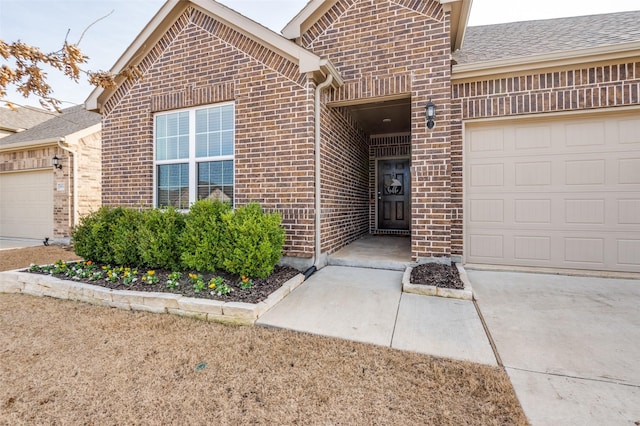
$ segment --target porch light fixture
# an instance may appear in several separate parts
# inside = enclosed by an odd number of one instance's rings
[[[60,159],[56,156],[54,156],[52,160],[52,164],[54,168],[58,169],[62,169],[62,164],[60,164]]]
[[[426,105],[426,109],[427,125],[428,129],[432,129],[435,125],[434,119],[436,115],[436,107],[434,103],[433,103],[430,99]]]

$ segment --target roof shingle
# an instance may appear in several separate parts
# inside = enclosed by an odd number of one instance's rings
[[[93,112],[86,111],[83,106],[76,106],[62,110],[62,114],[56,116],[27,130],[0,139],[0,146],[4,146],[21,142],[26,142],[46,140],[64,137],[101,122],[101,115]]]
[[[459,64],[468,64],[536,55],[541,54],[561,52],[640,41],[640,10],[616,13],[520,22],[483,26],[468,27],[462,49],[454,53],[454,59]]]
[[[8,129],[12,131],[25,130],[33,127],[58,115],[58,113],[32,107],[26,106],[15,108],[14,110],[7,108],[0,108],[0,128]]]

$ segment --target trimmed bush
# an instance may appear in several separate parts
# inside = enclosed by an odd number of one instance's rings
[[[75,253],[85,259],[105,263],[111,263],[115,262],[111,245],[116,224],[120,216],[124,214],[124,208],[102,207],[96,211],[90,214],[81,219],[80,224],[73,229],[71,236]]]
[[[138,232],[138,248],[143,264],[151,268],[164,268],[172,270],[180,270],[182,265],[181,261],[180,236],[184,228],[184,215],[171,206],[165,210],[156,209],[144,211]]]
[[[227,211],[222,214],[222,220],[226,228],[226,234],[222,242],[223,254],[223,266],[226,271],[249,277],[263,278],[269,275],[281,258],[285,236],[284,229],[280,226],[282,218],[279,213],[265,214],[258,203],[251,203],[247,206],[239,207],[235,212]]]
[[[254,278],[263,278],[269,275],[281,258],[285,236],[280,213],[265,214],[258,203],[252,203],[233,211],[229,205],[219,202],[203,200],[193,204],[189,213],[185,215],[173,208],[140,211],[126,208],[103,207],[81,219],[80,224],[71,232],[75,253],[87,260],[121,266],[159,268],[177,271],[186,267],[192,270],[209,272],[222,269],[228,272]]]
[[[221,240],[225,237],[224,224],[221,218],[222,214],[231,210],[230,205],[219,201],[201,200],[192,205],[189,212],[185,218],[185,227],[180,239],[180,245],[182,249],[181,259],[184,265],[197,271],[213,271],[223,268],[223,251],[221,247]]]
[[[139,231],[143,217],[143,213],[137,210],[123,208],[121,214],[117,216],[115,223],[113,225],[113,232],[110,245],[113,260],[115,264],[126,266],[139,266],[143,263],[138,249]]]

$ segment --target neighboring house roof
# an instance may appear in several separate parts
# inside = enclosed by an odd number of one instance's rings
[[[0,107],[0,129],[5,129],[14,132],[22,131],[33,127],[41,123],[50,119],[59,113],[52,112],[37,108],[28,106],[21,107],[17,107],[13,110],[8,108]]]
[[[0,148],[8,148],[13,145],[31,142],[54,141],[68,136],[101,123],[101,115],[93,112],[86,111],[83,106],[76,106],[62,110],[62,113],[54,117],[27,130],[4,137],[0,139]]]
[[[181,14],[191,5],[199,8],[230,27],[297,64],[301,73],[316,72],[326,75],[330,74],[334,75],[334,86],[342,86],[342,80],[339,74],[328,60],[320,57],[256,22],[213,0],[167,0],[158,12],[146,26],[111,69],[112,73],[117,73],[131,65],[138,65],[147,54]],[[125,79],[119,78],[116,88],[108,89],[96,88],[86,100],[86,109],[91,110],[99,110]]]
[[[299,37],[309,28],[319,20],[338,0],[310,0],[307,4],[285,27],[281,32],[287,39],[295,39]],[[451,39],[452,51],[458,48],[462,45],[471,7],[472,0],[436,0],[444,6],[445,10],[451,12]]]
[[[501,65],[530,64],[540,62],[567,61],[585,58],[595,61],[595,56],[602,55],[635,56],[640,49],[640,11],[616,13],[519,22],[484,26],[468,27],[463,47],[454,53],[453,57],[457,64],[453,71],[475,68],[481,68],[483,63],[488,67]]]

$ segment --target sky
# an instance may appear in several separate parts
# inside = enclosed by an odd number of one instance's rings
[[[20,40],[40,48],[46,52],[59,50],[65,39],[74,43],[78,42],[84,54],[90,57],[86,70],[109,70],[165,2],[162,0],[0,0],[0,39],[9,42]],[[640,9],[639,0],[609,0],[605,1],[567,0],[474,0],[469,21],[471,26],[530,20],[626,11]],[[308,0],[219,0],[219,2],[278,32],[303,8]],[[48,75],[55,97],[63,102],[63,108],[83,103],[94,88],[84,81],[78,85],[56,71],[50,71]],[[18,105],[39,105],[37,98],[26,99],[10,90],[7,99]],[[0,57],[0,66],[4,63]]]

